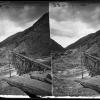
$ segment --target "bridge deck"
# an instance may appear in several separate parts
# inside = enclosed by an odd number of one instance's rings
[[[92,59],[93,57],[93,60],[97,60],[100,61],[100,58],[95,56],[90,55],[86,53],[85,54],[85,55]]]
[[[40,62],[34,59],[34,60],[26,56],[19,54],[15,52],[11,52],[14,54],[16,54],[16,55],[28,60],[35,63],[40,64],[40,65],[45,67],[49,69],[51,69],[51,67]]]

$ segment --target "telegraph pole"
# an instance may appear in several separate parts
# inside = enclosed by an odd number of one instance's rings
[[[8,54],[9,64],[9,71],[10,77],[11,79],[11,75],[10,64],[10,50]]]
[[[80,56],[81,60],[81,64],[82,74],[82,80],[83,78],[83,69],[82,58],[82,53],[83,55],[82,50],[80,45],[80,50],[81,58]]]

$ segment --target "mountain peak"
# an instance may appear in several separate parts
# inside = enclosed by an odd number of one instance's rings
[[[62,51],[63,49],[60,45],[55,42],[54,40],[50,39],[50,34],[49,19],[49,14],[48,12],[44,14],[36,21],[38,22],[36,22],[30,27],[21,32],[19,32],[9,37],[0,43],[0,50],[3,46],[4,47],[7,49],[17,51],[15,52],[23,54],[32,58],[38,58],[50,56],[50,52],[53,51],[51,52],[58,51]]]
[[[21,32],[19,32],[9,37],[0,43],[0,48],[5,47],[11,49],[9,50],[14,50],[18,53],[22,53],[26,55],[27,56],[40,57],[45,56],[49,56],[50,52],[49,46],[50,40],[50,34],[49,19],[49,13],[46,13],[44,14],[38,19],[36,23],[35,23],[30,27]]]
[[[29,29],[31,30],[38,31],[39,29],[39,32],[41,28],[42,30],[45,29],[45,31],[48,27],[49,29],[49,13],[48,12],[44,14],[38,19],[38,21],[32,25]]]

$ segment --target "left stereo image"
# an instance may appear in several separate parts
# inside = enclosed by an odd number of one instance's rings
[[[29,98],[49,96],[52,96],[52,80],[51,61],[50,46],[52,45],[50,37],[49,17],[49,4],[48,2],[44,2],[22,1],[0,1],[0,51],[0,95],[11,95],[20,96],[18,95],[24,96],[28,96]]]

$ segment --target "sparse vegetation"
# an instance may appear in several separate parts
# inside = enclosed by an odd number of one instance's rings
[[[85,67],[86,66],[81,65],[81,61],[80,57],[81,57],[79,52],[76,50],[74,50],[69,54],[61,56],[58,58],[53,60],[53,91],[54,89],[53,94],[56,96],[88,96],[97,95],[99,94],[95,91],[94,90],[82,87],[82,86],[74,81],[74,78],[75,80],[78,76],[78,78],[82,78],[82,69],[84,73],[85,74],[89,73],[88,72]]]
[[[67,80],[67,78],[65,79],[60,79],[59,77],[59,79],[55,77],[53,79],[53,91],[54,89],[53,94],[56,96],[87,96],[100,95],[98,93],[91,89],[85,88],[84,88],[79,84],[75,82],[72,80]]]

